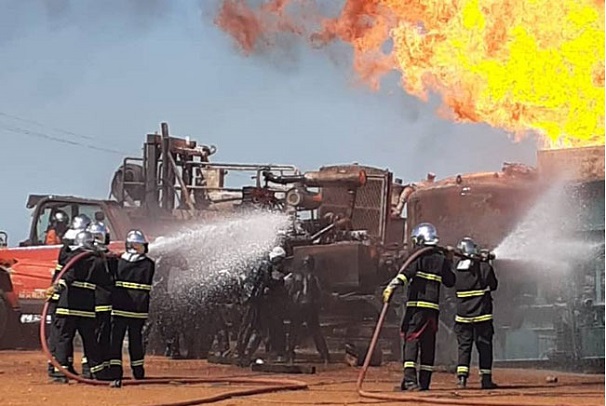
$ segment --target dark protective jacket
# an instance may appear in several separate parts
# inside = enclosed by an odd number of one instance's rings
[[[247,294],[248,300],[253,301],[257,301],[264,298],[274,298],[286,296],[286,292],[284,286],[284,276],[278,266],[273,265],[270,261],[265,260],[248,275],[244,284],[244,288]]]
[[[112,298],[112,315],[115,316],[140,319],[147,319],[149,312],[150,294],[152,287],[155,269],[155,265],[154,261],[144,255],[124,253],[121,257],[118,262],[115,278],[115,287]]]
[[[64,244],[60,249],[57,264],[55,268],[54,272],[52,276],[52,284],[55,284],[57,282],[57,278],[60,273],[63,269],[63,268],[69,261],[74,255],[73,252],[67,244]],[[59,292],[53,294],[50,300],[52,302],[56,302],[59,298]]]
[[[409,284],[408,291],[407,309],[415,308],[430,309],[439,311],[440,286],[452,287],[455,283],[455,275],[452,271],[452,262],[446,257],[442,251],[437,248],[423,254],[412,262],[407,268],[396,277],[400,285]]]
[[[95,292],[97,284],[100,282],[99,277],[105,269],[104,258],[98,254],[93,255],[82,259],[75,263],[73,267],[68,270],[58,282],[60,293],[56,311],[56,315],[63,316],[95,317]],[[76,256],[86,250],[79,248],[71,251],[71,255]]]
[[[115,273],[116,275],[118,259],[113,256],[108,255],[109,251],[106,249],[99,254],[105,257],[102,268],[97,276],[97,280],[98,280],[95,292],[95,309],[97,312],[112,311],[112,293],[114,289]]]
[[[319,305],[321,298],[321,288],[319,280],[313,273],[293,272],[285,277],[285,286],[292,301],[296,305]]]
[[[491,292],[497,290],[498,282],[493,268],[489,262],[467,259],[458,262],[456,268],[456,278],[457,314],[455,318],[455,322],[466,323],[470,323],[486,321],[493,319],[493,309]]]

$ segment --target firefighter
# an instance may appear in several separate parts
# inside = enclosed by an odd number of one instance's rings
[[[112,332],[110,370],[113,379],[121,380],[123,375],[122,358],[122,346],[125,335],[128,330],[129,353],[131,369],[135,379],[144,379],[145,375],[144,366],[144,359],[145,351],[143,339],[143,329],[148,317],[151,291],[155,268],[155,262],[147,256],[148,248],[148,241],[140,230],[130,230],[126,237],[125,245],[126,252],[120,258],[116,275],[112,314]]]
[[[269,253],[268,260],[263,261],[251,276],[248,282],[249,297],[247,313],[243,331],[240,335],[242,341],[238,347],[245,348],[243,356],[244,363],[248,362],[257,350],[262,340],[268,339],[270,351],[276,353],[278,362],[283,362],[286,348],[284,325],[285,306],[287,305],[287,298],[284,285],[283,262],[286,256],[284,249],[278,246]]]
[[[330,359],[327,345],[319,324],[319,314],[321,295],[321,289],[318,277],[314,274],[315,264],[314,257],[309,255],[303,258],[300,271],[291,273],[285,277],[285,284],[292,302],[291,312],[291,328],[289,336],[289,346],[288,361],[293,362],[295,358],[295,350],[302,326],[305,323],[314,341],[317,350],[325,363],[329,363]]]
[[[80,215],[73,218],[70,227],[65,233],[63,237],[63,244],[60,250],[56,266],[52,278],[52,284],[56,284],[58,276],[64,267],[74,255],[72,250],[70,249],[70,245],[73,245],[73,240],[75,236],[79,231],[83,231],[90,223],[90,219],[85,215]],[[48,293],[49,306],[47,311],[48,317],[46,322],[50,324],[50,328],[48,342],[49,349],[52,355],[55,356],[56,338],[59,329],[54,325],[55,315],[55,311],[60,294],[54,292],[53,286],[50,286]],[[77,374],[73,367],[73,347],[68,358],[68,371]],[[49,361],[48,363],[48,372],[50,377],[55,377],[55,369]]]
[[[97,276],[98,280],[95,291],[95,303],[96,323],[95,332],[96,342],[100,358],[103,363],[103,368],[109,368],[110,354],[111,326],[112,294],[117,264],[117,260],[114,256],[108,255],[109,251],[107,247],[110,241],[110,233],[107,227],[101,222],[93,222],[87,227],[87,231],[93,235],[95,248],[103,259],[102,263],[103,267]],[[82,362],[82,372],[85,377],[90,377],[90,373],[85,352]]]
[[[455,331],[458,343],[458,358],[457,375],[459,388],[465,388],[468,379],[472,348],[474,341],[479,355],[479,365],[482,389],[493,389],[498,386],[492,382],[492,340],[494,332],[493,326],[492,301],[491,292],[497,290],[498,282],[493,268],[488,260],[482,260],[479,255],[477,246],[471,238],[465,236],[456,247],[466,256],[456,264],[456,280],[457,312],[455,318]]]
[[[76,236],[70,249],[75,256],[88,251],[93,252],[92,256],[80,260],[57,281],[54,286],[54,291],[59,293],[59,297],[56,310],[55,324],[59,330],[56,339],[56,359],[64,368],[69,368],[69,358],[73,351],[73,340],[77,331],[81,337],[85,353],[88,359],[92,376],[97,379],[103,379],[103,364],[98,353],[95,337],[95,288],[98,281],[98,276],[104,269],[103,258],[95,253],[94,240],[92,234],[86,231],[81,231]],[[56,376],[55,381],[66,383],[68,378],[62,376]]]
[[[430,385],[435,355],[436,336],[438,325],[440,289],[441,284],[451,288],[455,282],[455,275],[452,271],[452,252],[444,254],[443,250],[437,247],[438,237],[435,227],[429,223],[421,223],[414,228],[411,234],[411,240],[415,248],[431,247],[435,248],[417,258],[405,269],[401,269],[399,273],[388,285],[383,293],[384,302],[389,302],[395,289],[399,286],[408,285],[408,296],[405,315],[402,324],[402,333],[404,340],[403,352],[404,356],[404,377],[401,384],[401,390],[428,390]],[[417,380],[417,358],[420,358],[419,371]]]
[[[53,214],[48,228],[46,232],[45,239],[45,245],[58,245],[62,243],[62,238],[69,226],[69,217],[65,212],[61,210],[57,210]]]

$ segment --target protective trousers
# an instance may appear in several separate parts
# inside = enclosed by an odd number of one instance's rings
[[[457,337],[458,345],[458,357],[457,376],[462,376],[467,377],[469,374],[469,369],[471,358],[472,347],[474,342],[478,351],[479,357],[479,367],[481,375],[491,375],[491,371],[493,359],[492,339],[494,334],[494,330],[492,321],[486,321],[475,323],[464,323],[456,322],[454,331]]]
[[[143,330],[146,320],[138,318],[132,318],[117,316],[111,317],[111,346],[110,373],[113,379],[122,379],[123,374],[122,357],[122,347],[126,332],[128,332],[128,339],[130,363],[134,379],[141,379],[145,378],[144,361],[145,350],[143,340]]]
[[[95,334],[100,360],[105,368],[109,368],[110,354],[111,330],[111,309],[109,310],[96,312],[96,321]]]
[[[402,326],[402,330],[404,341],[403,347],[404,359],[404,381],[405,385],[419,385],[420,388],[425,390],[429,389],[434,364],[436,336],[438,325],[438,311],[430,309],[408,308],[405,315]],[[418,381],[417,380],[417,359],[420,358]]]
[[[57,361],[64,367],[69,367],[69,361],[73,353],[73,341],[77,331],[82,339],[83,349],[87,357],[91,372],[94,378],[103,370],[103,365],[99,355],[95,337],[95,318],[90,317],[68,316],[56,316],[54,321],[57,331],[55,348]]]
[[[319,320],[318,308],[310,305],[306,306],[301,305],[293,308],[291,319],[291,328],[288,342],[289,356],[291,360],[294,360],[295,350],[296,346],[298,343],[303,325],[306,324],[308,330],[314,341],[317,350],[321,356],[323,361],[329,361],[329,351],[324,337],[321,331]]]

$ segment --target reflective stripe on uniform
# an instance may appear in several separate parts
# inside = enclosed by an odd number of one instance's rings
[[[152,286],[150,285],[124,281],[116,281],[115,284],[116,287],[126,288],[126,289],[147,290],[147,291],[151,290]]]
[[[468,374],[469,372],[469,367],[467,366],[457,366],[457,374]]]
[[[59,264],[57,264],[55,268],[56,271],[61,271],[63,267],[63,265]]]
[[[130,365],[132,366],[130,367],[136,367],[145,365],[144,364],[144,360],[142,359],[140,360],[131,361]]]
[[[95,318],[95,312],[83,311],[79,310],[75,310],[63,308],[57,308],[55,312],[55,314],[59,315],[70,316],[86,317],[91,318]]]
[[[103,363],[96,366],[90,368],[90,372],[93,373],[97,373],[101,371],[105,368],[105,365]]]
[[[87,358],[85,357],[87,356],[83,356],[81,360],[82,365],[83,364],[87,364],[88,362]]]
[[[489,321],[493,319],[493,315],[491,314],[485,314],[487,315],[483,315],[474,317],[464,317],[457,315],[456,314],[455,321],[455,322],[466,323],[474,323],[486,321]]]
[[[113,309],[112,311],[112,315],[117,316],[125,317],[128,318],[132,318],[145,319],[148,317],[148,313],[141,313],[131,312]]]
[[[485,293],[490,292],[490,288],[484,288],[486,289],[478,290],[464,291],[456,292],[456,296],[459,298],[465,298],[470,297],[483,296]]]
[[[480,375],[491,375],[492,372],[491,369],[480,369],[479,372]]]
[[[407,284],[408,282],[407,277],[403,274],[398,274],[396,277],[396,279],[400,280],[403,284]]]
[[[94,290],[96,289],[96,285],[91,283],[79,281],[76,281],[72,282],[71,286],[81,288],[87,289]]]
[[[118,359],[114,359],[109,361],[110,366],[122,366],[122,361]]]
[[[51,296],[51,300],[59,300],[60,296],[58,293],[56,293]]]
[[[428,308],[432,309],[439,310],[439,305],[434,303],[422,301],[410,301],[406,303],[406,307],[411,307]]]
[[[416,364],[415,362],[407,361],[405,363],[404,361],[403,367],[406,368],[416,368]]]
[[[110,305],[104,305],[100,306],[95,306],[95,312],[103,312],[110,311],[112,310],[112,306]]]
[[[421,272],[420,271],[415,274],[415,277],[419,277],[425,279],[442,283],[442,277],[439,275],[437,275],[429,273]]]
[[[432,372],[434,369],[434,367],[429,365],[423,365],[421,364],[419,368],[421,371],[425,371]]]
[[[66,281],[63,279],[59,279],[58,284],[63,286],[67,286]]]

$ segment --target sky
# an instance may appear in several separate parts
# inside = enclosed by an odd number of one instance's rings
[[[536,139],[514,142],[509,134],[482,124],[459,124],[443,120],[435,114],[440,101],[436,96],[426,103],[406,94],[398,85],[396,77],[387,78],[377,93],[358,83],[352,72],[350,52],[344,45],[314,51],[295,40],[287,40],[282,46],[251,57],[242,56],[229,37],[213,24],[216,0],[27,0],[0,0],[0,89],[0,168],[1,230],[8,231],[10,246],[28,237],[30,215],[24,204],[29,194],[61,194],[107,199],[111,178],[125,156],[140,156],[145,134],[159,130],[160,122],[168,121],[172,136],[189,136],[204,144],[218,145],[215,162],[286,163],[311,171],[323,165],[354,162],[389,169],[406,182],[422,179],[429,170],[440,178],[466,172],[499,170],[505,161],[535,164]],[[47,138],[51,136],[84,145],[75,145]]]

